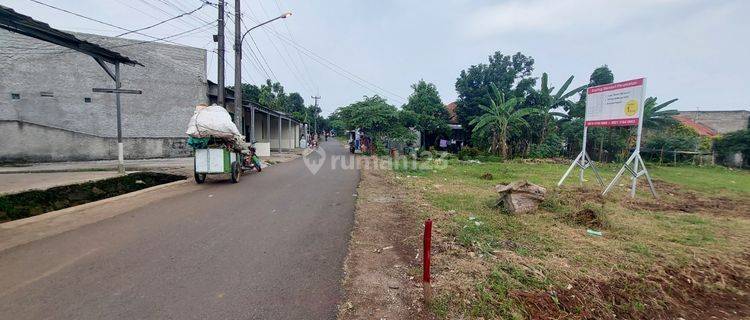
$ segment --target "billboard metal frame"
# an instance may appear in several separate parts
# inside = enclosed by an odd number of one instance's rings
[[[635,198],[635,194],[637,185],[637,179],[642,176],[645,176],[649,185],[650,191],[655,198],[658,198],[657,194],[650,175],[640,154],[641,140],[643,125],[643,120],[645,105],[643,105],[643,97],[640,98],[641,104],[638,109],[639,114],[638,121],[636,144],[635,148],[630,156],[623,165],[616,175],[602,193],[603,196],[610,191],[614,185],[616,185],[626,171],[631,178],[631,185],[630,196]],[[645,91],[646,85],[646,80],[644,77],[643,82],[643,91]]]
[[[635,192],[637,184],[637,179],[642,176],[645,176],[648,182],[650,191],[655,198],[658,198],[650,175],[640,154],[641,140],[643,125],[644,108],[643,101],[643,93],[646,87],[646,79],[642,78],[618,83],[604,85],[616,87],[621,84],[626,84],[633,81],[642,81],[642,86],[641,95],[639,98],[636,146],[633,152],[620,169],[616,175],[603,191],[602,195],[606,194],[616,185],[626,172],[631,178],[631,188],[630,193],[631,197],[635,197]],[[580,167],[579,181],[582,187],[584,179],[584,170],[591,167],[600,185],[604,186],[603,180],[586,150],[588,125],[584,118],[583,141],[581,151],[559,181],[557,185],[559,187],[570,174],[574,167]],[[605,125],[590,125],[593,126],[619,126],[610,121],[604,121]],[[622,122],[621,126],[626,123],[633,123],[629,121],[627,122]],[[614,119],[620,121],[624,119]]]

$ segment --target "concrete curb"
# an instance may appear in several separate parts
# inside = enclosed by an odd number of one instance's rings
[[[307,149],[303,150],[302,157],[306,157],[307,156],[315,150],[311,148],[305,148]]]
[[[30,217],[3,223],[0,223],[0,229],[12,229],[31,223],[42,221],[64,215],[80,211],[109,203],[133,197],[149,192],[187,183],[193,180],[190,179],[183,180],[177,181],[147,188],[136,191],[113,197],[87,203],[80,205],[59,210],[53,211]]]
[[[53,184],[43,188],[31,188],[14,191],[8,192],[0,192],[0,197],[32,191],[43,191],[52,188],[73,185],[99,181],[104,180],[115,178],[122,176],[118,174],[111,177],[89,178],[91,179],[82,180],[75,182],[69,183]],[[125,174],[135,173],[141,171],[129,171]],[[111,170],[106,172],[112,172]],[[116,170],[113,171],[116,172]]]
[[[117,171],[117,167],[107,168],[101,167],[103,168],[95,168],[63,169],[52,169],[30,170],[14,170],[0,171],[0,175],[5,174],[22,174],[45,173],[49,173],[72,172],[88,172],[111,171]]]
[[[5,174],[23,174],[46,173],[76,172],[90,172],[113,171],[117,171],[117,167],[116,166],[112,167],[84,168],[51,169],[27,170],[0,170],[0,175]],[[183,166],[158,166],[154,167],[142,166],[126,166],[127,172],[150,171],[167,168],[172,169],[178,168],[183,168]]]

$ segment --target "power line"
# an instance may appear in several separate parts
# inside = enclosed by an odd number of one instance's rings
[[[115,36],[116,37],[120,37],[128,34],[137,32],[149,29],[160,25],[165,23],[182,17],[188,15],[190,15],[203,8],[206,4],[207,3],[203,3],[202,5],[195,9],[189,12],[186,12],[171,18],[164,20],[152,25],[131,31],[126,32]]]
[[[29,0],[29,1],[51,8],[63,12],[82,18],[87,20],[96,22],[105,25],[118,29],[125,31],[133,31],[133,33],[141,35],[153,39],[158,39],[158,37],[152,36],[148,34],[143,33],[125,28],[106,22],[77,13],[45,3],[37,0]],[[181,44],[169,41],[166,41],[174,44],[181,45]]]
[[[305,75],[310,83],[315,89],[317,94],[319,94],[319,89],[316,82],[312,79],[311,74],[304,59],[303,60],[299,51],[295,51],[305,71],[304,75]],[[286,29],[292,41],[296,41],[290,28],[289,23],[285,20],[283,22]],[[281,8],[280,1],[276,0],[275,2],[279,11],[283,11]]]
[[[263,63],[258,57],[250,44],[243,42],[242,45],[249,50],[251,56],[257,64],[257,67],[254,63],[253,65],[257,70],[261,71],[266,75],[266,79],[275,79],[276,83],[278,80],[275,76],[272,76],[272,71],[269,75],[270,66],[266,62],[266,67],[264,67]],[[228,28],[227,32],[231,35],[231,38],[234,38],[234,32]],[[231,21],[234,22],[233,18],[230,14],[226,17]],[[256,43],[256,49],[260,54],[260,51]],[[229,5],[229,2],[225,2],[226,5]],[[252,36],[249,38],[254,41]],[[252,64],[252,60],[251,61]]]
[[[252,42],[255,46],[256,51],[257,50],[258,54],[261,58],[269,72],[275,82],[279,82],[279,81],[272,69],[270,65],[267,61],[265,57],[254,39],[252,35],[248,34],[249,37]],[[236,23],[230,15],[228,19],[234,23]],[[260,60],[257,61],[260,63]]]
[[[208,24],[174,34],[159,38],[156,38],[152,40],[140,41],[125,44],[109,46],[104,47],[111,48],[118,48],[155,42],[159,41],[163,41],[167,39],[176,38],[186,35],[195,31],[206,27],[211,25],[216,21],[213,21]],[[39,52],[27,51],[23,54],[62,54],[76,52],[75,50],[71,49],[64,49],[59,51],[53,52]],[[40,49],[48,49],[46,48],[37,48]]]
[[[381,87],[349,71],[329,60],[321,56],[281,34],[272,29],[270,30],[276,37],[289,43],[299,51],[330,70],[369,90],[377,92],[378,91],[399,99],[404,102],[408,101],[404,97]],[[379,90],[374,90],[373,88],[377,89]],[[370,88],[367,87],[368,84]]]
[[[281,52],[278,48],[275,42],[270,37],[267,32],[264,33],[282,61],[287,68],[292,74],[297,81],[303,88],[312,92],[314,91],[310,85],[301,78],[302,74],[300,70],[294,62],[294,60],[283,42],[281,44],[288,57],[292,64],[292,67],[290,67],[286,57]],[[260,6],[267,18],[268,15],[261,3]],[[245,28],[248,29],[243,19],[242,23]],[[251,17],[253,13],[249,13]]]
[[[212,21],[208,23],[201,26],[175,34],[174,34],[160,38],[155,39],[146,41],[142,41],[134,43],[119,45],[113,46],[108,47],[110,48],[115,48],[135,45],[155,42],[177,37],[190,33],[199,29],[202,29],[208,26],[213,26],[213,24],[217,21]]]
[[[281,57],[282,61],[295,78],[299,82],[301,86],[312,92],[316,91],[311,88],[311,86],[300,78],[302,74],[288,50],[285,43],[281,42],[281,45],[292,64],[294,70],[290,67],[285,56],[281,52],[278,48],[275,42],[271,38],[268,32],[264,32],[264,33],[276,52]],[[268,13],[265,9],[261,1],[257,1],[267,20],[269,17]],[[273,25],[269,25],[269,27],[275,30]],[[278,10],[281,11],[281,9]]]

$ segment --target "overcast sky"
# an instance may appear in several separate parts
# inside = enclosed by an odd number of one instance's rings
[[[245,50],[243,80],[257,84],[270,75],[280,81],[288,91],[299,91],[309,104],[314,93],[322,96],[321,105],[325,115],[364,96],[378,93],[399,107],[410,93],[410,85],[420,79],[435,83],[445,103],[456,99],[454,84],[459,72],[473,64],[483,63],[495,51],[511,54],[519,51],[535,58],[535,76],[547,71],[554,86],[574,74],[576,86],[585,83],[593,68],[606,64],[614,71],[616,81],[644,76],[648,78],[646,94],[663,100],[680,98],[674,106],[681,110],[750,110],[746,76],[750,74],[750,18],[750,1],[632,0],[520,0],[506,1],[430,0],[417,1],[395,0],[243,0],[247,27],[287,10],[294,12],[292,17],[252,31],[253,37],[265,60],[259,56],[257,61]],[[38,0],[129,29],[141,28],[200,6],[200,0]],[[0,0],[2,4],[62,29],[116,36],[124,31],[54,10],[27,0]],[[216,19],[216,8],[207,6],[192,16],[181,18],[143,32],[157,37],[166,36],[194,28]],[[215,51],[211,36],[216,30],[205,28],[172,41]],[[216,54],[209,51],[209,79],[216,79]],[[292,40],[309,51],[301,52],[284,39]],[[233,84],[232,68],[227,68],[227,84]],[[232,22],[228,21],[228,38],[233,30]],[[227,12],[232,13],[234,1],[230,0]],[[227,56],[230,66],[234,57],[230,50]],[[232,38],[227,40],[227,51],[232,49]],[[132,34],[125,37],[140,39],[148,38]],[[264,65],[265,72],[258,67],[258,60]],[[256,45],[245,39],[255,49]]]

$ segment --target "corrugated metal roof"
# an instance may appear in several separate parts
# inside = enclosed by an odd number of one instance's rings
[[[79,39],[70,33],[53,28],[46,23],[38,21],[28,16],[19,13],[8,7],[0,5],[0,28],[55,44],[75,50],[110,63],[121,63],[131,65],[143,65],[137,61],[131,59],[117,52],[105,48],[93,43]]]

